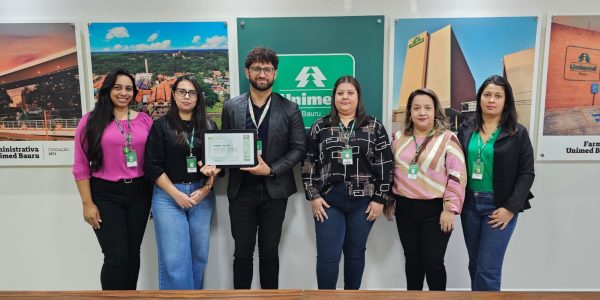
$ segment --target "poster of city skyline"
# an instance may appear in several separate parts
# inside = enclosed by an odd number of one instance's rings
[[[543,78],[538,141],[538,160],[600,160],[600,95],[598,95],[600,82],[600,15],[551,15],[548,19]]]
[[[492,75],[505,76],[512,86],[520,122],[531,131],[532,108],[535,91],[536,67],[539,29],[538,16],[517,17],[444,18],[398,18],[394,24],[393,43],[393,68],[391,75],[390,111],[392,115],[392,127],[394,132],[403,128],[407,100],[410,93],[419,88],[428,88],[437,93],[453,128],[474,113],[476,106],[476,92],[485,79]]]
[[[72,162],[73,140],[76,127],[82,115],[81,78],[80,71],[81,57],[76,24],[66,23],[0,23],[0,43],[2,47],[0,58],[0,165],[68,165]]]
[[[177,77],[187,74],[195,76],[201,87],[207,106],[208,115],[220,125],[220,116],[224,101],[230,99],[230,82],[228,29],[227,22],[221,21],[212,22],[130,22],[108,23],[90,23],[88,27],[91,62],[91,75],[94,95],[100,87],[106,74],[116,68],[122,68],[134,75],[139,92],[136,98],[136,107],[157,119],[165,113],[171,100],[171,87]]]

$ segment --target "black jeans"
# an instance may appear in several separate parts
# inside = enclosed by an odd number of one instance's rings
[[[425,277],[430,290],[445,290],[447,278],[444,262],[444,258],[448,243],[451,233],[445,233],[441,230],[440,221],[440,216],[443,209],[442,199],[426,200],[419,200],[396,196],[396,222],[402,246],[403,246],[405,257],[405,269],[407,280],[407,290],[422,290]]]
[[[100,229],[94,230],[104,255],[104,262],[101,273],[101,284],[103,290],[136,290],[140,264],[140,248],[148,218],[151,204],[152,186],[145,178],[139,177],[128,183],[123,181],[113,182],[97,178],[91,178],[90,182],[92,197],[99,211],[101,220]]]
[[[274,199],[269,196],[264,183],[254,184],[243,183],[236,198],[229,199],[229,209],[231,224],[231,229],[235,244],[233,271],[234,275],[234,289],[250,289],[253,275],[253,258],[256,242],[257,230],[258,236],[260,281],[262,289],[278,289],[279,262],[278,249],[281,236],[281,232],[287,204],[287,198],[281,199]]]

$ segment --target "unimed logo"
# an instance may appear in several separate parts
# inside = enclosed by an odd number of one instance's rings
[[[578,62],[582,63],[583,62],[585,61],[586,63],[590,63],[590,56],[589,54],[584,52],[585,53],[581,53],[578,58]]]
[[[600,49],[585,48],[576,46],[567,46],[565,55],[564,80],[583,81],[596,81],[600,80],[600,71],[596,63],[600,56]]]
[[[298,81],[298,85],[295,87],[301,88],[305,88],[308,83],[310,78],[312,77],[312,81],[316,87],[325,87],[323,81],[328,79],[323,75],[320,69],[316,66],[305,66],[296,77],[295,80]]]
[[[425,41],[425,39],[419,35],[420,36],[415,36],[411,43],[410,43],[408,47],[409,49],[414,47],[420,44]]]
[[[346,75],[354,76],[355,66],[354,57],[350,54],[346,53],[334,54],[280,54],[277,78],[273,86],[273,90],[281,94],[286,98],[298,104],[302,114],[305,127],[308,128],[313,124],[316,119],[329,113],[332,101],[332,91],[335,81],[340,77]]]

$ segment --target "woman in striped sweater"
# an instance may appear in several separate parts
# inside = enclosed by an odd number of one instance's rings
[[[428,89],[417,89],[409,96],[406,108],[405,129],[395,133],[392,145],[394,159],[394,174],[393,191],[396,202],[385,207],[385,213],[390,221],[395,213],[398,231],[404,251],[406,264],[407,290],[422,290],[425,277],[430,290],[446,290],[446,275],[444,263],[444,257],[449,239],[454,226],[455,215],[460,213],[464,199],[466,180],[466,170],[464,156],[459,142],[455,134],[448,130],[448,122],[436,94]]]

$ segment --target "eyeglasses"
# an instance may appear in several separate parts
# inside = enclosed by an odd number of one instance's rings
[[[253,67],[248,68],[253,72],[253,73],[258,74],[262,71],[266,74],[264,75],[269,75],[273,74],[273,73],[275,69],[272,67],[266,67],[262,68],[257,66]]]
[[[175,90],[176,95],[180,96],[181,97],[185,97],[187,93],[188,94],[190,98],[195,98],[198,96],[198,92],[196,90],[192,90],[186,91],[185,89],[181,89],[179,88]]]

